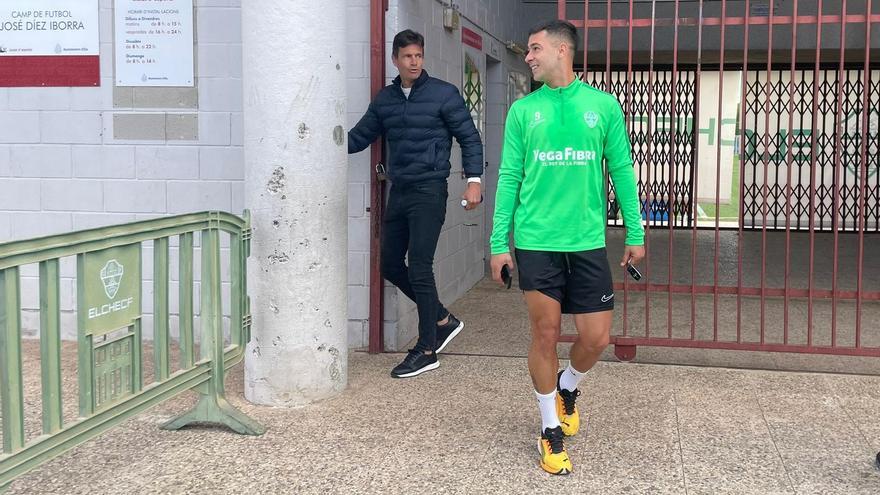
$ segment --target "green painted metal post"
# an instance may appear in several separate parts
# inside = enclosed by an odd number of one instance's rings
[[[224,372],[222,354],[223,341],[222,330],[221,285],[219,250],[219,232],[213,228],[202,232],[202,262],[201,285],[201,321],[202,327],[201,358],[214,360],[213,367],[213,373],[218,373],[216,349],[218,345],[221,351],[220,360],[219,376],[212,376],[212,392],[217,392],[216,387],[219,379],[219,388],[222,393],[224,383],[223,378]]]
[[[243,346],[250,342],[251,338],[251,320],[250,297],[248,296],[247,273],[247,259],[250,257],[252,232],[251,227],[251,215],[249,210],[244,210],[242,217],[245,223],[242,233],[242,249],[240,265],[241,272],[241,289],[243,309],[242,334],[242,344]]]
[[[132,390],[135,395],[143,390],[143,357],[142,338],[142,322],[141,318],[137,318],[132,324],[131,329],[134,335],[134,341],[136,344],[132,354]]]
[[[3,453],[0,457],[0,493],[13,478],[143,411],[188,390],[197,390],[201,397],[195,409],[164,426],[173,430],[194,422],[215,422],[244,434],[262,434],[265,429],[229,404],[224,395],[225,370],[241,361],[250,326],[246,276],[250,231],[247,211],[242,219],[223,212],[200,212],[30,240],[0,243],[0,401],[2,405]],[[43,434],[25,443],[21,340],[20,265],[39,263],[41,365]],[[79,417],[65,424],[62,412],[61,383],[60,258],[77,256],[77,375],[79,395]],[[142,322],[142,245],[153,241],[156,322],[153,330],[158,344],[156,382],[145,387],[143,375]],[[170,375],[168,344],[168,244],[170,236],[180,235],[181,371]],[[232,258],[233,346],[223,347],[220,259],[220,231],[233,235]],[[195,361],[193,339],[193,254],[194,232],[202,231],[202,359]]]
[[[260,435],[266,431],[264,427],[236,409],[226,400],[224,387],[225,365],[224,346],[222,325],[220,259],[219,244],[219,231],[216,227],[202,230],[201,239],[202,261],[201,288],[201,317],[202,339],[200,345],[200,354],[202,359],[211,359],[211,378],[207,391],[203,391],[198,403],[193,410],[163,425],[164,429],[175,430],[194,422],[211,422],[225,425],[239,434]]]
[[[24,445],[23,386],[22,379],[20,300],[20,286],[19,271],[17,267],[0,270],[0,373],[0,399],[2,403],[3,453],[13,453],[21,449]]]
[[[179,250],[179,331],[180,361],[181,369],[188,369],[194,364],[194,349],[193,326],[194,313],[193,294],[194,277],[193,268],[193,234],[190,232],[180,235]]]
[[[155,381],[160,382],[168,378],[170,372],[169,353],[170,355],[169,322],[169,242],[167,237],[154,240],[154,259],[153,290],[154,300],[153,304],[154,320],[154,351]]]
[[[230,258],[231,268],[231,306],[230,310],[231,316],[231,345],[236,346],[241,345],[243,336],[242,334],[243,314],[244,306],[242,288],[243,269],[242,264],[243,259],[242,255],[242,236],[239,234],[231,234],[230,248],[231,254]]]
[[[86,417],[91,415],[95,412],[93,372],[94,361],[93,350],[93,337],[90,335],[81,335],[78,340],[77,348],[78,358],[78,373],[77,371],[79,390],[79,417]]]
[[[79,397],[79,417],[88,417],[95,412],[93,369],[94,368],[93,337],[85,332],[85,323],[88,317],[81,310],[78,315],[78,333],[77,344],[78,366],[77,370]],[[84,301],[86,297],[87,286],[86,282],[87,276],[85,272],[84,263],[85,254],[79,254],[77,262],[77,301]]]
[[[63,425],[61,387],[60,289],[59,259],[52,259],[40,263],[40,340],[42,391],[42,406],[43,434],[51,434],[61,430]]]

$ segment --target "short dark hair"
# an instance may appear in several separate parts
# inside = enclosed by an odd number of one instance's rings
[[[556,19],[534,27],[528,32],[529,36],[546,30],[548,34],[561,38],[564,41],[569,44],[573,52],[577,50],[578,42],[578,35],[577,30],[574,25],[566,21]]]
[[[424,37],[419,33],[409,29],[407,29],[396,34],[393,39],[392,50],[392,56],[397,57],[400,48],[415,44],[419,45],[424,52]]]

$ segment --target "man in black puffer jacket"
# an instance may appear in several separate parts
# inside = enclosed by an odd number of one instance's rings
[[[469,181],[462,197],[466,209],[474,209],[481,201],[481,177],[483,170],[482,142],[462,97],[455,86],[430,76],[423,69],[424,37],[411,30],[405,30],[394,36],[391,59],[401,74],[372,101],[366,113],[348,134],[348,154],[362,151],[381,135],[386,137],[390,149],[388,175],[392,183],[384,219],[381,258],[382,275],[417,304],[419,319],[419,338],[417,344],[391,373],[394,378],[411,377],[440,366],[436,356],[465,326],[439,302],[433,271],[433,258],[445,216],[448,196],[447,186],[453,135],[461,146],[463,169]],[[409,266],[404,262],[407,255]]]

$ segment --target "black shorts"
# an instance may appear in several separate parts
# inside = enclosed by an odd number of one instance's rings
[[[535,251],[516,249],[515,253],[520,287],[523,291],[536,290],[560,302],[563,313],[576,314],[609,311],[614,308],[614,296],[612,276],[605,248],[576,252],[563,252]]]

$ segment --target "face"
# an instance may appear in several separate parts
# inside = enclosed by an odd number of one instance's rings
[[[421,75],[423,63],[423,48],[417,44],[413,44],[400,48],[397,55],[392,57],[392,62],[399,71],[403,85],[408,87]]]
[[[525,58],[525,62],[529,65],[534,79],[541,82],[547,82],[550,76],[556,72],[561,66],[563,62],[563,53],[560,41],[548,35],[547,31],[541,31],[530,36],[528,40],[528,51]]]

